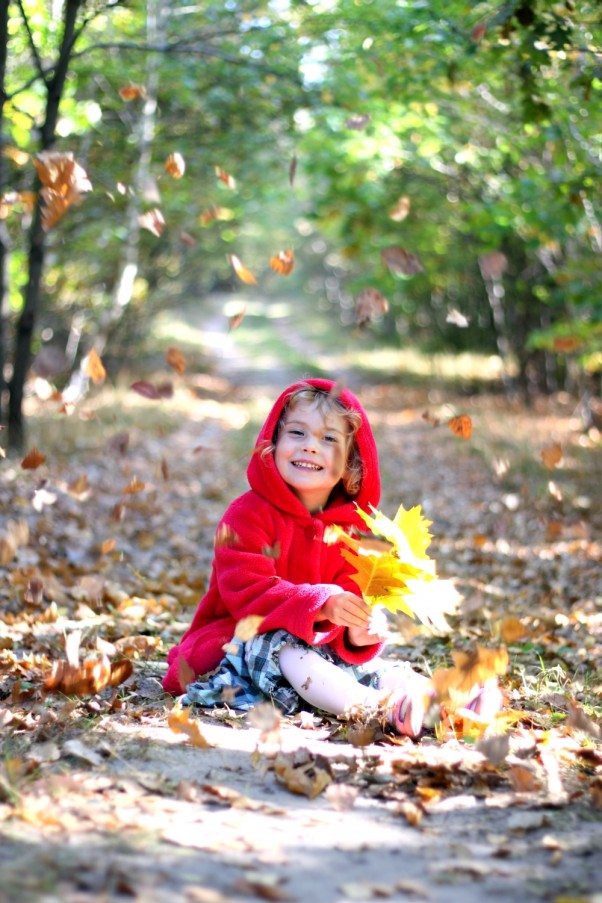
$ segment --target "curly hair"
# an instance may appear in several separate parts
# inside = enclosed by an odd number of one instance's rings
[[[363,474],[362,463],[355,436],[362,422],[361,414],[344,404],[337,395],[318,388],[310,384],[302,384],[288,396],[274,432],[271,443],[263,449],[262,455],[273,453],[279,436],[288,414],[300,402],[311,404],[316,403],[322,415],[333,413],[342,417],[347,427],[346,442],[346,461],[345,472],[342,478],[343,487],[350,498],[357,496],[360,490]]]

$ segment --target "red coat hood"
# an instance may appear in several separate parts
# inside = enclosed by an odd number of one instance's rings
[[[304,385],[309,385],[328,392],[332,391],[335,385],[334,381],[320,378],[312,378],[295,383],[283,391],[274,404],[258,436],[255,451],[248,466],[247,475],[251,488],[276,507],[302,519],[310,519],[311,515],[285,482],[277,471],[272,453],[262,454],[262,450],[272,443],[274,432],[284,407],[291,393]],[[341,401],[361,415],[362,422],[355,436],[363,466],[363,476],[359,494],[353,501],[335,500],[318,516],[327,523],[333,521],[339,524],[358,523],[357,506],[368,512],[370,506],[377,507],[380,497],[380,480],[377,449],[373,434],[366,413],[357,398],[347,389],[343,389],[339,396]]]

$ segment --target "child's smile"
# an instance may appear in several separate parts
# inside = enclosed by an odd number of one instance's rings
[[[285,481],[308,510],[313,513],[324,507],[332,490],[344,475],[346,466],[347,438],[346,424],[343,416],[330,412],[325,416],[315,402],[300,401],[288,414],[285,423],[277,440],[274,456],[277,469]]]

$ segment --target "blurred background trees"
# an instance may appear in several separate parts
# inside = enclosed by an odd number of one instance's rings
[[[3,282],[0,340],[0,421],[9,424],[12,445],[23,442],[23,399],[30,367],[75,401],[86,389],[85,357],[93,347],[113,371],[142,345],[154,311],[240,284],[229,258],[234,254],[255,274],[261,294],[294,292],[308,309],[327,300],[336,329],[355,321],[357,299],[366,288],[385,299],[365,325],[380,343],[412,344],[424,350],[484,350],[503,357],[507,391],[552,392],[562,387],[588,399],[598,393],[602,359],[602,103],[602,10],[599,4],[529,0],[498,2],[326,0],[186,4],[169,0],[144,3],[20,0],[0,10],[1,161],[0,247]],[[289,247],[295,254],[295,271],[287,281],[273,279],[269,257]]]

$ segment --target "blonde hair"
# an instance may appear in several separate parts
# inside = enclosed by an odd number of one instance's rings
[[[323,415],[333,413],[342,417],[347,427],[346,442],[346,466],[342,481],[346,493],[353,499],[360,492],[363,474],[363,470],[361,458],[355,437],[362,423],[362,418],[360,413],[347,405],[336,395],[309,384],[303,384],[289,394],[277,424],[270,444],[262,451],[262,455],[273,453],[280,433],[286,421],[287,414],[301,402],[316,404]]]

